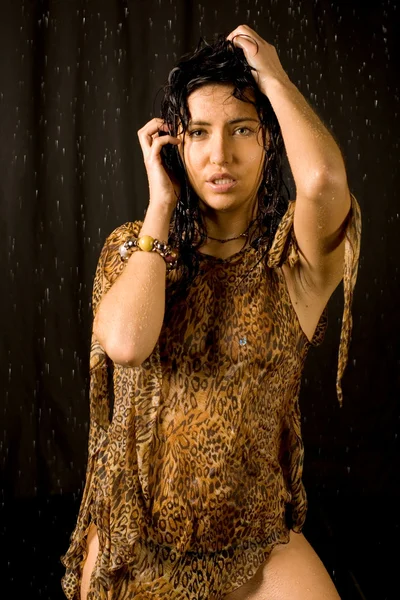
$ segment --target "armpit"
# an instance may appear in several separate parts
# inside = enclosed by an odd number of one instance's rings
[[[339,404],[342,405],[343,395],[341,382],[348,359],[352,322],[351,308],[358,270],[361,234],[361,211],[355,196],[351,193],[351,207],[347,222],[345,234],[345,250],[343,272],[344,305],[340,338],[336,387]],[[294,267],[299,259],[299,251],[294,233],[294,217],[296,201],[291,201],[287,210],[280,223],[269,251],[267,264],[271,268],[276,268],[286,264],[290,267]]]

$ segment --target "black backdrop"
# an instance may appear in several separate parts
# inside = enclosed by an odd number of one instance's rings
[[[363,234],[360,267],[353,308],[354,326],[349,366],[344,377],[344,408],[339,409],[334,391],[342,301],[341,286],[329,303],[330,326],[324,344],[309,354],[301,395],[306,453],[305,477],[310,503],[306,534],[324,560],[344,599],[380,600],[397,598],[394,568],[398,564],[399,504],[399,269],[400,209],[398,197],[399,145],[398,29],[400,8],[395,1],[253,0],[210,1],[158,0],[0,0],[0,115],[1,281],[0,442],[1,486],[2,582],[9,586],[9,597],[61,599],[59,557],[65,550],[75,521],[85,475],[88,422],[88,356],[91,321],[90,296],[96,262],[105,237],[120,223],[142,217],[148,198],[147,183],[136,131],[158,112],[159,90],[178,56],[194,47],[200,36],[229,31],[246,22],[274,45],[288,74],[335,135],[345,157],[350,185],[363,210]]]

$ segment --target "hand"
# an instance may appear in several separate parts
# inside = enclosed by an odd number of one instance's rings
[[[143,154],[145,166],[149,182],[150,198],[150,203],[156,203],[160,202],[163,206],[167,205],[174,209],[180,194],[180,187],[178,181],[174,178],[173,173],[167,172],[162,160],[161,153],[161,148],[167,144],[177,145],[181,143],[180,139],[168,134],[159,136],[160,130],[168,132],[167,126],[162,119],[154,118],[137,132]]]
[[[260,37],[256,32],[246,25],[241,25],[230,33],[227,39],[233,42],[234,45],[243,49],[248,64],[257,70],[252,72],[255,80],[262,93],[267,95],[268,85],[275,80],[286,82],[290,81],[288,76],[283,69],[274,46],[273,46]]]

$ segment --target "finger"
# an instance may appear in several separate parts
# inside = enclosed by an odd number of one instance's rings
[[[147,152],[150,148],[152,144],[153,140],[153,136],[158,136],[159,129],[165,130],[164,128],[165,122],[161,119],[155,118],[150,121],[143,127],[137,131],[138,138],[143,152]]]
[[[241,27],[248,33],[253,36],[255,37],[259,37],[259,36],[256,31],[249,26],[250,25],[244,24]]]
[[[245,24],[242,24],[240,25],[232,31],[230,35],[233,35],[239,32],[243,32],[251,35],[258,36],[258,35],[255,30],[252,29],[249,25]]]
[[[227,36],[227,39],[232,40],[233,37],[239,33],[244,32],[245,32],[245,25],[241,25],[237,27]]]
[[[140,137],[147,136],[151,135],[155,133],[161,128],[165,125],[165,121],[163,119],[159,118],[153,118],[152,120],[145,124],[142,128],[137,131],[138,136]]]
[[[241,43],[245,40],[249,41],[257,47],[258,47],[258,45],[257,41],[253,37],[248,34],[241,33],[237,33],[234,37],[233,35],[232,41],[234,44]]]
[[[155,117],[146,123],[143,127],[138,130],[141,131],[146,131],[149,129],[156,129],[156,128],[161,126],[165,121],[163,119]]]
[[[181,142],[181,140],[171,135],[167,135],[159,137],[158,137],[153,140],[153,143],[151,147],[151,155],[155,156],[156,155],[160,154],[161,150],[162,147],[168,144],[179,145]]]
[[[181,143],[181,140],[170,135],[163,136],[154,138],[153,142],[150,147],[148,147],[144,151],[142,147],[145,163],[148,164],[155,160],[159,163],[161,150],[164,145],[171,144],[177,146]]]
[[[153,145],[154,140],[160,137],[164,137],[167,135],[172,135],[168,128],[164,129],[160,128],[157,132],[151,135],[151,144],[149,145]],[[161,134],[162,131],[166,133]],[[174,137],[176,136],[171,136]]]
[[[247,42],[250,42],[256,49],[255,54],[252,48],[252,56],[248,58],[253,58],[258,52],[259,48],[259,44],[256,38],[260,38],[251,28],[244,25],[241,25],[231,32],[227,38],[233,45],[242,49],[245,53],[248,52],[250,53],[250,47]]]
[[[169,131],[169,127],[167,123],[164,121],[163,121],[159,128],[159,130],[168,131]]]
[[[259,45],[257,41],[249,35],[241,33],[235,35],[232,39],[232,43],[237,47],[241,48],[244,52],[247,59],[252,59],[258,54],[259,50]]]
[[[157,131],[151,135],[152,143],[156,138],[160,137],[164,137],[167,135],[173,136],[171,137],[177,137],[173,135],[168,126],[165,122],[157,129]]]

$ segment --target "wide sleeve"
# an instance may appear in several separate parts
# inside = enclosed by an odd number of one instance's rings
[[[107,431],[110,425],[113,390],[112,380],[114,367],[112,362],[92,332],[90,355],[90,385],[89,390],[90,412],[90,422],[85,486],[81,502],[76,526],[71,536],[69,548],[61,560],[66,569],[65,575],[62,579],[62,586],[65,594],[69,600],[77,599],[80,583],[82,562],[86,554],[86,538],[93,515],[92,511],[93,499],[96,495],[96,480],[95,473],[103,445],[107,443]],[[122,225],[113,231],[106,240],[99,257],[94,279],[92,299],[92,309],[95,317],[101,299],[121,273],[126,263],[122,261],[119,252],[119,248],[129,237],[137,237],[142,223],[135,222]]]
[[[90,418],[91,424],[89,436],[89,453],[96,450],[101,437],[99,430],[106,430],[110,423],[111,402],[109,388],[110,372],[113,368],[111,362],[92,331],[90,358],[90,386],[89,390],[90,404]],[[121,260],[119,248],[127,239],[138,236],[142,223],[138,221],[123,224],[114,230],[107,238],[101,252],[96,269],[93,286],[92,303],[93,317],[95,317],[101,299],[111,287],[123,270],[126,263]]]
[[[357,278],[360,251],[361,231],[361,211],[355,196],[351,193],[351,207],[348,218],[345,236],[345,251],[343,273],[344,304],[339,345],[338,364],[336,382],[336,388],[338,400],[341,407],[343,402],[342,379],[348,359],[352,327],[352,317],[351,310],[355,286]],[[294,225],[295,201],[291,201],[281,221],[277,230],[268,255],[268,266],[273,269],[287,264],[292,268],[299,259],[299,252],[294,233]]]

